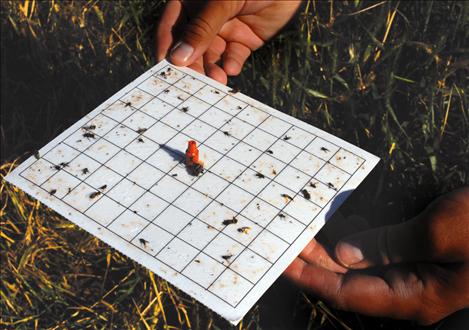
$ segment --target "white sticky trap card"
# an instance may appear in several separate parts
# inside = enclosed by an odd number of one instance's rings
[[[6,179],[43,203],[129,257],[135,260],[196,299],[234,324],[241,319],[322,227],[332,214],[369,173],[380,159],[373,155],[334,136],[250,98],[187,68],[176,67],[163,60],[139,77],[68,129],[15,169]],[[195,141],[195,145],[188,147],[188,141]]]

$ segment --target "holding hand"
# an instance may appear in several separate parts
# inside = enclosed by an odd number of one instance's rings
[[[458,310],[469,307],[469,188],[450,193],[436,200],[423,212],[413,219],[401,224],[373,229],[352,235],[340,241],[335,248],[335,259],[331,258],[326,251],[317,241],[313,240],[300,255],[287,269],[284,274],[293,281],[334,305],[338,308],[370,315],[416,320],[423,324],[431,324]]]
[[[286,24],[294,14],[300,5],[300,1],[182,1],[174,0],[168,2],[158,26],[156,38],[157,50],[157,60],[160,61],[169,55],[170,61],[176,65],[189,67],[225,84],[227,80],[227,75],[235,75],[239,74],[245,61],[253,51],[260,47]]]

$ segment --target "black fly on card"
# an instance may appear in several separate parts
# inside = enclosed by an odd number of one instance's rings
[[[57,191],[57,189],[51,189],[49,192],[50,195],[54,195]]]
[[[329,152],[330,150],[325,147],[321,147],[320,150],[325,152]]]
[[[267,153],[271,154],[275,153],[273,151],[269,149],[270,150],[266,150]]]
[[[286,135],[283,137],[283,140],[287,141],[291,139],[291,137]]]
[[[329,188],[337,191],[337,189],[333,184],[329,182],[328,184],[327,184]]]
[[[170,90],[169,89],[165,89],[163,92],[166,94],[170,92]]]
[[[316,183],[310,182],[309,185],[310,186],[313,188],[317,188]]]
[[[82,136],[86,138],[93,139],[95,139],[95,134],[90,132],[84,132]]]
[[[103,185],[97,189],[102,190],[103,190],[107,188],[107,185],[105,185],[107,184]]]
[[[147,131],[147,128],[138,128],[137,132],[138,134],[142,134]]]
[[[89,173],[89,169],[87,168],[83,168],[81,171],[83,175],[85,175]]]
[[[226,136],[231,136],[231,134],[227,131],[223,131],[223,134]]]
[[[97,191],[92,193],[89,195],[90,200],[91,199],[93,199],[101,195],[101,192],[100,191]]]
[[[259,178],[265,178],[265,175],[261,174],[263,173],[257,172],[256,172],[255,176]]]
[[[221,256],[224,260],[228,260],[227,261],[232,258],[233,255],[223,255]]]
[[[309,192],[305,189],[301,190],[301,191],[305,199],[310,200],[311,198],[311,196]]]
[[[182,107],[181,111],[185,112],[186,114],[189,110],[189,107],[187,106],[183,106],[185,107]]]
[[[234,87],[234,88],[231,89],[227,92],[234,94],[238,93],[240,91],[239,88]]]
[[[124,104],[125,107],[129,107],[133,104],[130,102],[125,102],[125,106]]]
[[[40,159],[40,156],[39,151],[35,151],[34,153],[34,157],[37,159]]]
[[[239,221],[234,217],[232,219],[228,219],[223,221],[222,224],[226,226],[228,225],[235,224]]]
[[[179,175],[176,173],[172,174],[171,173],[171,177],[176,177]]]
[[[92,124],[91,124],[87,126],[83,126],[82,129],[87,131],[96,129],[96,125]]]
[[[141,245],[145,248],[146,248],[146,246],[149,242],[146,240],[142,238],[140,238],[139,241]]]
[[[281,212],[278,216],[283,219],[287,217],[283,214]]]
[[[144,141],[140,136],[137,141],[140,143],[144,143]]]

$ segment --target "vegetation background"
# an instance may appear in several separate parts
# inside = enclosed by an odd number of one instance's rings
[[[5,328],[38,329],[130,328],[135,329],[165,328],[224,329],[230,327],[225,321],[181,292],[4,181],[3,176],[17,164],[154,64],[154,29],[165,3],[157,1],[22,1],[1,1],[1,189],[1,308],[0,325]],[[469,2],[411,1],[306,1],[291,25],[249,59],[241,75],[228,82],[251,96],[349,141],[381,157],[380,166],[340,210],[346,214],[360,214],[374,226],[404,221],[421,211],[436,196],[469,183],[469,112],[468,107],[469,47]],[[333,309],[279,278],[237,328],[314,329],[318,328],[403,329],[416,327],[410,322],[366,317]]]

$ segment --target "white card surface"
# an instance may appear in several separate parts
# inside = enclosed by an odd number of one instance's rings
[[[241,319],[322,227],[324,223],[379,162],[377,157],[332,135],[252,99],[189,69],[176,67],[163,60],[139,77],[42,148],[39,152],[19,165],[6,179],[74,223],[149,269],[196,299],[234,324]],[[186,170],[184,156],[188,140],[196,140],[206,170],[200,176],[192,176]],[[234,218],[237,223],[225,224]]]

